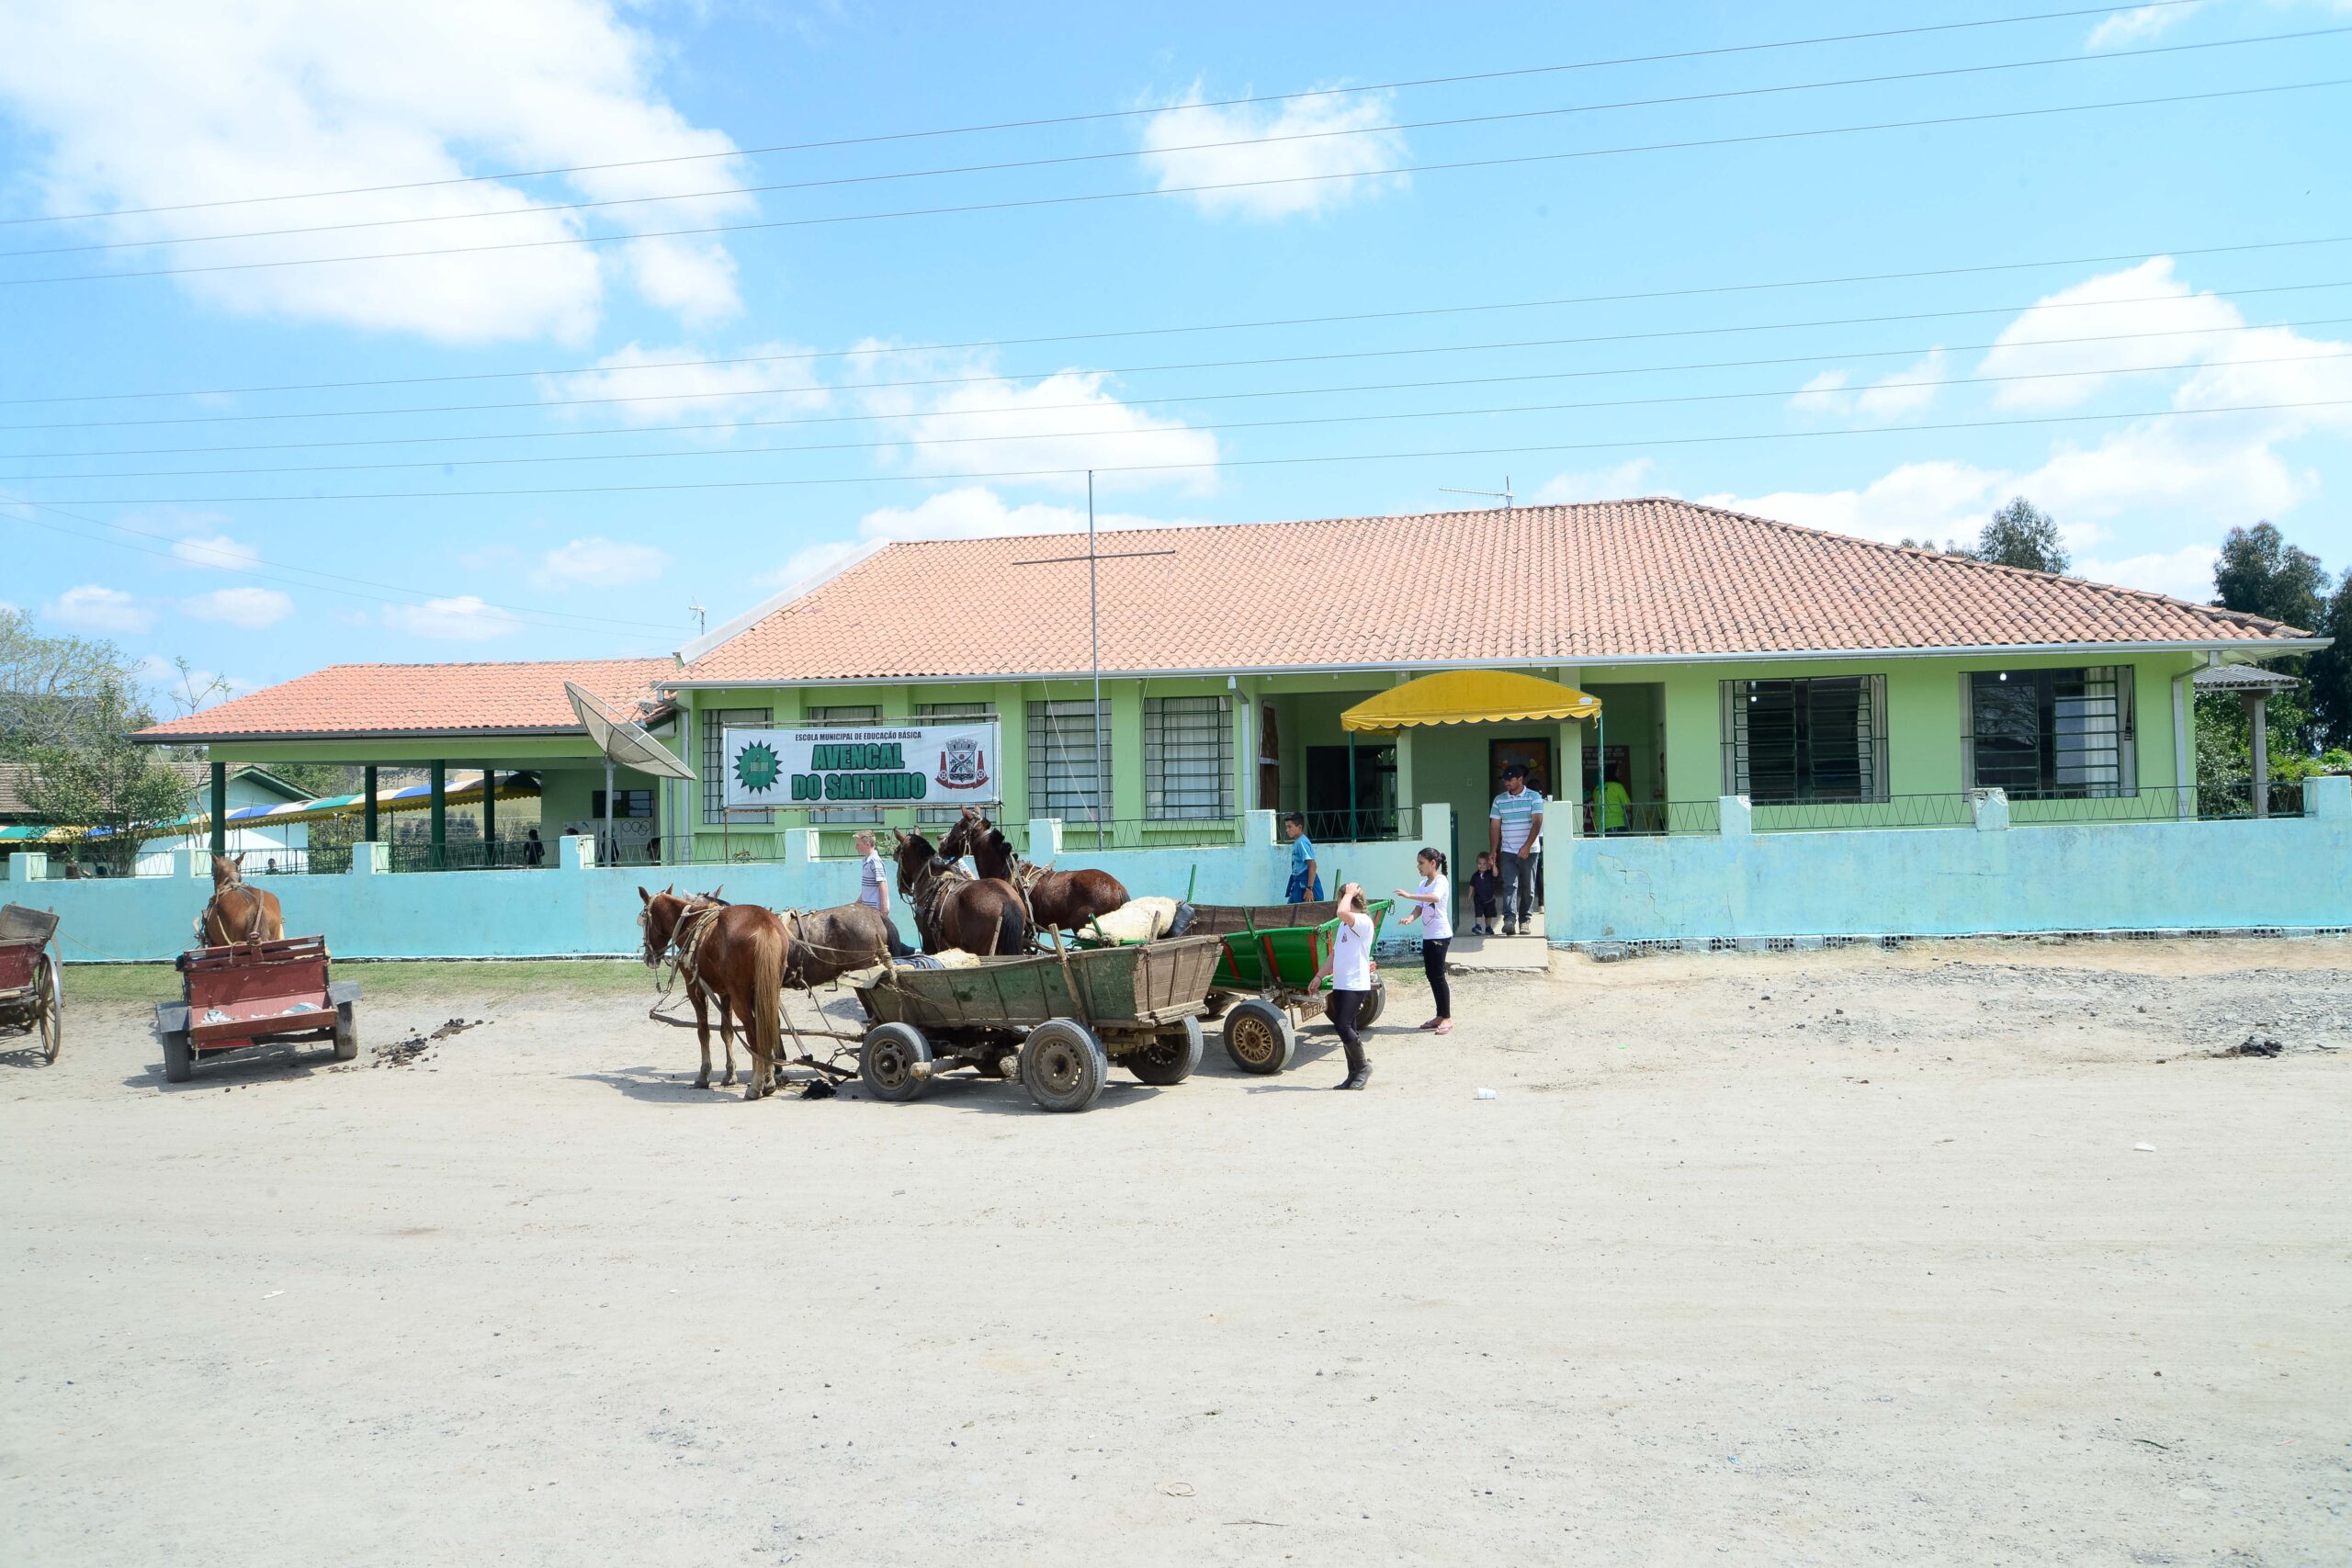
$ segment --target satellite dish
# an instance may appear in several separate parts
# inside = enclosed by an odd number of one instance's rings
[[[642,727],[613,711],[606,703],[574,682],[567,681],[564,687],[577,717],[607,760],[648,774],[693,782],[696,776],[691,769],[655,740]]]

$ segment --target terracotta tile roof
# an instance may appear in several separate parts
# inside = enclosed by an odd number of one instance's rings
[[[674,671],[673,659],[637,659],[571,661],[336,665],[139,732],[141,739],[181,741],[277,737],[360,738],[581,731],[562,687],[574,680],[626,714],[635,715],[654,699],[653,682]]]
[[[1099,569],[1104,670],[1137,672],[1487,664],[1549,665],[1728,655],[2137,643],[2252,644],[2308,635],[2267,620],[2145,592],[1894,547],[1664,497],[1626,501],[1390,517],[1121,531],[1104,549],[1175,551],[1170,558],[1110,561]],[[679,682],[1081,674],[1090,667],[1084,565],[1014,567],[1012,562],[1083,551],[1069,535],[895,543],[766,615],[694,660]]]

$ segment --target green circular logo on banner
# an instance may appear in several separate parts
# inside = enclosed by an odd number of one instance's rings
[[[773,749],[763,743],[753,743],[744,747],[738,754],[735,762],[737,777],[745,790],[754,793],[763,793],[774,788],[781,776],[780,761]]]

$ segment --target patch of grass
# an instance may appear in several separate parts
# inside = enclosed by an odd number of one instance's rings
[[[442,995],[498,998],[528,995],[617,995],[639,991],[652,994],[652,974],[639,961],[601,959],[492,962],[390,962],[336,959],[332,965],[335,977],[358,981],[366,997],[380,998]],[[64,977],[69,1003],[151,1003],[177,999],[181,994],[180,976],[171,964],[68,966]]]

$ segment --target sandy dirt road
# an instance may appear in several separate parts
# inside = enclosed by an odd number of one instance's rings
[[[1169,1090],[1120,1082],[1091,1114],[1046,1116],[1013,1089],[952,1083],[910,1106],[695,1091],[692,1036],[643,1021],[643,974],[386,976],[364,1006],[361,1062],[223,1066],[167,1088],[141,1005],[82,1002],[57,1066],[0,1055],[0,1538],[21,1564],[803,1563],[2342,1563],[2352,1535],[2352,943],[2027,944],[1557,965],[1551,979],[1464,979],[1451,1038],[1414,1034],[1427,998],[1400,973],[1368,1094],[1339,1095],[1329,1032],[1310,1032],[1294,1075],[1249,1079],[1223,1063]],[[489,1021],[394,1066],[378,1050],[456,1016]],[[2286,1047],[2272,1058],[2207,1056],[2259,1031]]]

